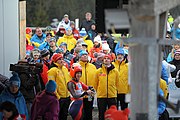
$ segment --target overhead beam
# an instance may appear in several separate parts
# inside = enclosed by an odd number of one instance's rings
[[[179,5],[180,5],[180,0],[155,0],[155,4],[153,5],[155,5],[154,10],[156,14],[160,14],[169,10]]]

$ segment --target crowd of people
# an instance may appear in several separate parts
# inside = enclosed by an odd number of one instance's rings
[[[129,111],[128,106],[129,104],[126,100],[126,95],[130,93],[131,89],[128,81],[129,57],[128,50],[129,46],[121,41],[116,43],[113,38],[113,36],[109,36],[104,33],[98,33],[95,22],[92,18],[91,13],[87,12],[85,15],[85,20],[81,22],[79,30],[75,28],[75,22],[70,20],[67,14],[64,15],[62,20],[59,23],[55,32],[49,26],[44,33],[41,28],[37,27],[34,34],[31,28],[26,28],[26,55],[24,60],[17,61],[19,65],[23,65],[27,63],[37,63],[42,64],[42,70],[38,73],[36,72],[28,73],[24,71],[18,72],[19,71],[13,72],[13,76],[9,80],[6,77],[0,78],[5,80],[1,82],[0,86],[6,89],[1,89],[0,102],[0,119],[9,120],[19,120],[20,118],[23,120],[67,120],[68,114],[75,120],[93,120],[92,113],[95,103],[97,105],[99,116],[99,120],[111,119],[116,120],[128,120]],[[166,46],[165,45],[164,52],[165,59],[162,63],[162,74],[160,82],[160,94],[166,98],[168,98],[167,86],[169,82],[173,82],[171,78],[176,76],[180,68],[180,45],[173,45],[172,49]],[[159,120],[165,120],[164,116],[168,114],[166,107],[163,101],[158,101],[158,108]],[[122,33],[121,38],[127,38],[127,33]],[[167,39],[171,37],[170,30],[167,33]],[[171,26],[173,30],[177,30],[174,28]],[[97,103],[93,102],[97,100]],[[177,29],[180,29],[180,26]]]

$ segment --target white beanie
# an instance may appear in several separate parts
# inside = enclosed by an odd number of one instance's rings
[[[110,50],[109,46],[106,42],[105,44],[102,44],[102,50]]]
[[[101,39],[102,38],[98,35],[94,38],[94,42],[98,42],[98,43],[102,44]]]

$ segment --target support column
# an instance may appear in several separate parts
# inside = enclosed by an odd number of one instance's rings
[[[26,53],[26,1],[20,1],[19,4],[19,14],[20,12],[19,17],[19,25],[20,23],[19,27],[20,25],[20,31],[19,29],[20,33],[20,43],[19,41],[20,45],[20,59],[23,59],[25,57]]]

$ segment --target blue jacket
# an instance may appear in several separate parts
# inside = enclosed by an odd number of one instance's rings
[[[160,115],[164,112],[166,108],[166,104],[162,101],[158,101],[158,115]],[[164,94],[162,90],[160,88],[159,90],[159,94],[162,96],[164,96]]]
[[[15,104],[17,109],[18,109],[19,114],[23,114],[27,116],[25,117],[28,118],[28,113],[26,103],[24,98],[21,92],[19,91],[18,90],[18,94],[15,96],[10,93],[7,88],[1,93],[0,98],[0,105],[2,102],[9,101]],[[3,118],[1,111],[0,113],[0,120],[2,120],[2,116]]]
[[[172,37],[174,40],[173,36],[174,37],[175,34],[175,37],[178,39],[180,39],[180,28],[178,28],[174,29],[174,26],[171,30],[171,32],[175,32],[174,33],[174,35],[173,34]]]
[[[42,37],[40,38],[36,35],[38,34],[34,34],[31,39],[31,42],[39,43],[39,44],[43,43],[46,37],[46,34],[43,33]]]
[[[41,44],[40,45],[38,48],[39,50],[48,49],[50,48],[50,46],[48,42],[44,42]]]
[[[168,83],[168,73],[165,66],[162,64],[161,77],[162,79],[166,81],[167,85]]]

